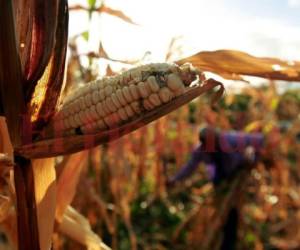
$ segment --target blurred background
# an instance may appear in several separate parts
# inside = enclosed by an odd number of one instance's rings
[[[245,77],[243,81],[231,81],[206,73],[225,84],[226,93],[213,109],[210,104],[211,95],[204,95],[187,105],[139,130],[112,143],[84,152],[83,161],[73,163],[83,166],[76,196],[72,205],[89,219],[93,229],[112,249],[159,249],[300,249],[300,164],[298,155],[300,135],[299,117],[300,103],[300,92],[298,83],[274,81],[253,77]],[[105,1],[91,0],[69,0],[70,20],[67,81],[67,91],[104,75],[111,75],[141,64],[151,62],[174,61],[201,51],[224,49],[240,50],[261,57],[276,57],[287,60],[300,60],[300,0],[256,0],[252,1],[232,0],[187,0],[183,1],[161,0],[109,0]],[[216,183],[207,164],[200,163],[183,178],[175,179],[182,166],[191,159],[192,153],[199,143],[199,130],[207,126],[226,132],[234,130],[241,133],[257,133],[264,139],[264,146],[259,147],[259,156],[250,162],[239,161],[234,167],[234,174],[221,176],[221,181]],[[54,240],[54,249],[82,249],[82,246],[57,233]],[[218,168],[230,168],[230,161],[224,161]],[[57,172],[62,171],[65,162],[62,158]],[[231,243],[227,246],[226,239]]]

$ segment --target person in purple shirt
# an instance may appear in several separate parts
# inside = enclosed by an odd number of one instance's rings
[[[239,167],[250,165],[256,162],[259,156],[261,150],[264,146],[264,135],[261,133],[248,133],[233,131],[228,132],[224,131],[220,132],[215,129],[209,128],[205,128],[200,131],[199,136],[200,143],[192,152],[190,160],[173,176],[169,179],[167,184],[171,185],[177,182],[185,179],[192,175],[194,171],[198,168],[200,162],[204,162],[206,165],[209,177],[216,184],[220,183],[223,179],[229,178],[235,174]]]

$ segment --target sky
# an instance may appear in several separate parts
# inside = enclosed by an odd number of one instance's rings
[[[89,51],[97,51],[100,39],[104,47],[111,57],[118,59],[135,59],[142,58],[145,53],[149,52],[148,61],[163,61],[172,37],[178,37],[177,44],[181,49],[181,53],[174,56],[182,57],[190,55],[203,50],[232,49],[241,50],[259,56],[277,57],[289,60],[300,60],[300,0],[184,0],[105,0],[108,6],[121,10],[139,25],[128,24],[117,18],[107,15],[93,15],[90,23],[85,12],[70,12],[70,36],[89,30],[91,35],[88,44],[82,40],[79,42],[82,53]],[[68,5],[79,4],[85,4],[85,0],[70,0]]]
[[[238,12],[245,13],[246,15],[257,16],[281,20],[284,23],[297,26],[300,22],[300,17],[299,13],[300,9],[300,0],[254,0],[250,1],[234,0],[226,0],[227,6],[233,9]]]

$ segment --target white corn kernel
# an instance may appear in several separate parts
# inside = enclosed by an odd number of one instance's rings
[[[129,86],[129,90],[133,99],[136,100],[140,99],[139,98],[139,96],[138,87],[134,84],[130,84]]]
[[[102,119],[101,119],[97,121],[97,127],[101,130],[103,130],[107,128],[106,124],[105,123]]]
[[[82,92],[82,96],[85,96],[89,91],[89,89],[86,84],[85,86],[84,84]]]
[[[157,92],[160,88],[157,82],[155,77],[153,76],[149,76],[147,79],[148,86],[149,86],[151,91],[153,92]]]
[[[146,84],[143,82],[139,82],[137,86],[138,86],[138,89],[140,94],[143,98],[147,98],[149,95],[150,94],[147,87],[146,88]]]
[[[96,106],[96,110],[100,117],[104,117],[105,116],[105,112],[104,112],[102,103],[100,101]]]
[[[90,91],[93,92],[97,90],[98,90],[97,79],[96,81],[92,81],[90,84]]]
[[[186,87],[182,86],[180,88],[175,91],[174,92],[175,96],[179,96],[183,94],[185,92],[185,88]]]
[[[99,91],[95,90],[94,90],[92,94],[92,100],[93,104],[97,104],[100,100]]]
[[[117,125],[120,120],[119,116],[117,115],[119,114],[113,113],[108,116],[104,118],[104,122],[110,127],[115,127],[113,126]]]
[[[90,109],[86,109],[85,111],[84,109],[84,114],[87,122],[90,123],[95,121],[91,115],[90,113]]]
[[[134,114],[134,113],[130,105],[126,105],[125,108],[126,114],[127,112],[128,117],[132,117]]]
[[[166,87],[164,87],[160,89],[158,93],[159,96],[161,101],[164,103],[165,103],[169,102],[172,98],[172,94],[173,95],[171,91]]]
[[[104,88],[105,86],[104,81],[103,83],[103,79],[98,79],[96,82],[97,87],[98,91]]]
[[[128,104],[129,103],[133,101],[133,97],[131,95],[128,87],[126,86],[122,88],[123,95],[125,98]]]
[[[120,108],[120,110],[119,108],[117,112],[120,118],[125,121],[128,119],[128,116],[124,108]]]
[[[100,101],[106,100],[105,99],[106,95],[105,97],[105,91],[102,89],[99,90],[99,95]]]
[[[183,83],[179,76],[176,74],[172,73],[168,75],[167,80],[167,84],[169,88],[173,91],[175,91],[179,89],[183,86],[184,87]]]
[[[127,103],[124,97],[121,89],[119,89],[116,91],[116,95],[119,101],[122,105],[123,106],[125,106]]]
[[[96,105],[92,105],[89,109],[88,111],[89,113],[89,118],[90,116],[93,121],[97,120],[101,117],[98,113],[96,109]]]
[[[80,97],[79,100],[80,110],[84,110],[86,107],[85,102],[83,97]]]
[[[152,94],[149,96],[149,100],[153,105],[157,106],[161,105],[161,101],[158,95],[159,94]]]
[[[105,116],[106,116],[111,113],[111,112],[107,106],[106,102],[104,102],[106,101],[102,102],[102,108],[105,114]]]
[[[114,92],[111,96],[111,98],[114,104],[117,108],[120,108],[122,106],[118,99],[118,98]]]
[[[110,112],[115,112],[117,109],[112,100],[109,96],[108,99],[107,97],[105,101],[106,105],[106,106]]]
[[[88,93],[85,97],[85,103],[87,107],[90,107],[92,104],[92,97],[90,93]]]
[[[154,106],[148,99],[144,99],[143,101],[143,105],[146,110],[150,110],[154,108]]]
[[[110,97],[113,92],[113,87],[111,85],[107,85],[104,90],[105,91],[105,95],[106,97]]]

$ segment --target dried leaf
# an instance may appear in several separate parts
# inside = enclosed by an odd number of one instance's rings
[[[99,57],[102,58],[111,60],[111,59],[108,55],[106,51],[105,51],[103,47],[102,42],[100,42],[99,47]]]
[[[210,52],[206,51],[200,52],[194,55],[187,58],[182,59],[177,62],[178,64],[182,64],[187,62],[191,63],[200,70],[214,72],[214,73],[226,76],[226,78],[236,79],[237,75],[245,75],[254,76],[277,80],[294,81],[300,81],[300,62],[297,61],[289,62],[274,58],[261,58],[252,56],[246,53],[240,51],[230,50],[219,50]]]
[[[30,40],[30,43],[21,42],[27,47],[26,50],[30,50],[30,56],[22,59],[24,67],[24,77],[26,81],[25,85],[26,89],[26,96],[28,101],[30,98],[37,80],[41,77],[50,59],[52,51],[54,47],[55,39],[56,25],[57,27],[58,9],[59,1],[57,0],[49,2],[47,1],[37,0],[39,1],[28,1],[33,3],[28,6],[32,8],[25,11],[31,14],[27,15],[24,15],[24,8],[18,12],[22,17],[17,18],[18,24],[22,26],[22,22],[31,24],[28,28],[32,30],[31,33],[32,37],[26,41]],[[24,54],[28,56],[27,52]]]
[[[1,228],[5,234],[5,235],[8,239],[10,243],[10,247],[8,248],[6,249],[12,249],[11,246],[14,249],[17,249],[18,242],[17,229],[17,223],[15,210],[12,208],[11,207],[6,216],[1,222]]]
[[[88,221],[80,214],[75,210],[70,207],[68,207],[59,228],[60,232],[64,233],[70,237],[74,240],[82,244],[88,248],[86,249],[95,250],[110,250],[110,248],[102,242],[98,235],[97,235],[92,231]]]
[[[41,249],[50,249],[51,245],[51,241],[55,218],[56,198],[56,178],[54,158],[50,158],[46,159],[37,159],[32,161],[32,166],[34,182],[35,202],[36,200],[37,214],[39,237],[40,245]]]
[[[58,99],[60,95],[63,83],[65,62],[67,44],[68,32],[68,9],[65,1],[60,1],[57,28],[55,36],[55,46],[50,58],[47,66],[42,76],[35,87],[33,95],[31,101],[31,121],[34,122],[34,130],[38,130],[46,124],[53,114],[57,104]]]
[[[177,44],[179,40],[180,39],[183,37],[179,36],[177,37],[173,37],[170,42],[168,48],[165,58],[165,61],[168,62],[173,61],[171,60],[174,55],[174,54],[178,53],[176,54],[181,54],[182,52],[182,46],[179,44]]]
[[[115,74],[111,68],[109,64],[108,64],[106,68],[106,76],[111,76],[115,75]]]
[[[130,23],[131,24],[137,25],[136,23],[131,20],[131,18],[130,18],[121,11],[119,10],[113,9],[103,4],[98,8],[99,13],[100,12],[101,13],[106,13],[108,14],[119,18],[126,22]]]
[[[57,186],[57,201],[56,216],[56,220],[61,221],[64,213],[66,209],[70,204],[74,198],[81,171],[86,164],[87,152],[80,152],[69,156],[68,160],[59,178]]]
[[[207,84],[210,84],[214,86],[218,86],[220,87],[214,94],[212,98],[211,105],[212,103],[212,106],[216,104],[216,103],[222,96],[225,90],[224,86],[219,82],[211,78],[207,80]]]
[[[74,4],[76,5],[69,6],[69,11],[73,11],[82,10],[89,11],[89,8],[87,8],[79,4]]]
[[[4,117],[0,117],[0,152],[3,153],[7,154],[8,157],[13,158],[13,149],[9,136],[7,125]]]
[[[100,42],[99,47],[99,52],[98,54],[92,53],[89,54],[89,56],[99,58],[99,57],[102,58],[115,62],[118,62],[126,64],[135,64],[139,62],[141,60],[124,60],[111,58],[106,51],[103,46],[102,42]]]

